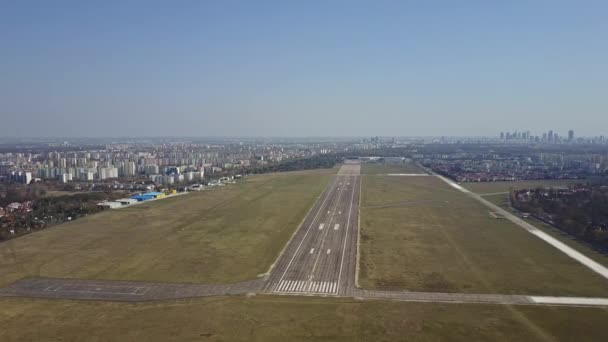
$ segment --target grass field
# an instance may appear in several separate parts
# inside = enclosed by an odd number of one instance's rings
[[[150,341],[339,341],[522,341],[607,341],[608,335],[605,324],[608,320],[608,310],[597,308],[580,308],[453,304],[444,304],[341,300],[322,298],[311,298],[258,296],[249,298],[241,297],[223,297],[182,301],[136,304],[50,300],[0,299],[1,341]]]
[[[235,282],[254,278],[268,269],[336,170],[330,169],[254,176],[235,185],[142,204],[124,209],[108,211],[54,227],[0,244],[0,287],[26,276],[66,277],[102,279],[216,283]]]
[[[400,164],[368,163],[370,164],[364,164],[360,173],[369,175],[376,174],[401,173],[410,173],[414,174],[418,173],[422,174],[427,173],[412,163]]]
[[[360,285],[365,288],[398,289],[451,292],[591,296],[608,296],[608,282],[544,242],[508,221],[491,218],[487,207],[451,188],[436,177],[406,177],[364,176],[362,187]]]
[[[582,182],[586,180],[531,180],[529,181],[497,182],[480,182],[462,183],[461,185],[469,190],[478,194],[484,194],[500,192],[508,192],[512,189],[516,190],[521,189],[543,187],[556,187],[565,186]]]
[[[608,267],[608,256],[600,253],[591,248],[582,242],[575,239],[540,221],[533,218],[526,218],[524,220],[554,237],[573,248],[589,257],[599,263],[607,267]],[[511,210],[509,204],[508,195],[490,195],[488,196],[484,196],[485,199],[507,210]]]

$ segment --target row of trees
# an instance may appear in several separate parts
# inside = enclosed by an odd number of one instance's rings
[[[335,166],[337,162],[341,160],[342,158],[334,154],[328,154],[326,155],[318,155],[308,158],[288,160],[284,162],[266,165],[248,170],[250,173],[259,173],[280,172],[327,168],[331,168]]]
[[[0,207],[5,207],[9,204],[15,202],[21,203],[27,201],[31,201],[39,198],[46,195],[47,189],[45,185],[39,183],[35,183],[28,185],[19,184],[13,183],[5,183],[0,185]]]
[[[102,201],[116,199],[122,196],[120,193],[105,192],[90,192],[54,197],[45,197],[34,200],[32,211],[28,212],[14,212],[0,218],[0,241],[4,240],[36,230],[43,229],[50,226],[99,212],[101,210],[96,204]]]
[[[520,211],[528,212],[538,218],[549,223],[575,237],[590,243],[600,249],[608,251],[608,188],[603,186],[592,186],[588,185],[567,191],[552,189],[536,189],[511,192],[511,204]],[[521,196],[523,192],[530,194]]]

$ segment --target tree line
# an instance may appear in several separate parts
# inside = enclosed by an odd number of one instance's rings
[[[512,190],[510,194],[511,203],[516,209],[528,213],[541,220],[551,224],[559,229],[604,251],[608,251],[608,187],[601,185],[580,185],[567,190],[553,189],[533,189],[516,191]]]

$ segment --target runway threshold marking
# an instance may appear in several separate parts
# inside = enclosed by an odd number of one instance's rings
[[[324,223],[321,223],[319,227],[319,230],[323,230],[323,229],[325,225]]]
[[[340,226],[340,224],[335,224],[334,229],[334,230],[338,230]]]
[[[311,254],[315,253],[314,252],[314,248],[311,248],[310,253]]]
[[[296,293],[309,293],[332,294],[336,294],[338,288],[337,283],[333,282],[312,281],[294,280],[282,280],[275,288],[275,292]]]
[[[311,229],[315,223],[321,211],[321,210],[329,198],[332,191],[333,186],[335,186],[335,180],[331,187],[329,190],[326,194],[325,198],[319,207],[319,208],[307,230],[297,247],[295,252],[292,256],[287,266],[284,271],[279,280],[279,283],[282,282],[286,274],[303,244],[305,240]]]
[[[327,249],[327,254],[330,254],[331,250],[332,249]]]

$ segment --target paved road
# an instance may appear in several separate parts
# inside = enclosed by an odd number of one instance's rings
[[[260,292],[265,284],[264,278],[235,284],[214,285],[168,283],[160,283],[125,281],[90,280],[80,279],[52,278],[27,278],[18,281],[5,288],[0,289],[0,297],[27,297],[44,298],[124,301],[136,302],[214,296],[247,294]]]
[[[359,195],[360,186],[359,165],[345,165],[331,181],[326,189],[303,222],[276,264],[270,275],[266,288],[266,292],[304,294],[335,295],[347,295],[351,288],[350,284],[354,282]]]

